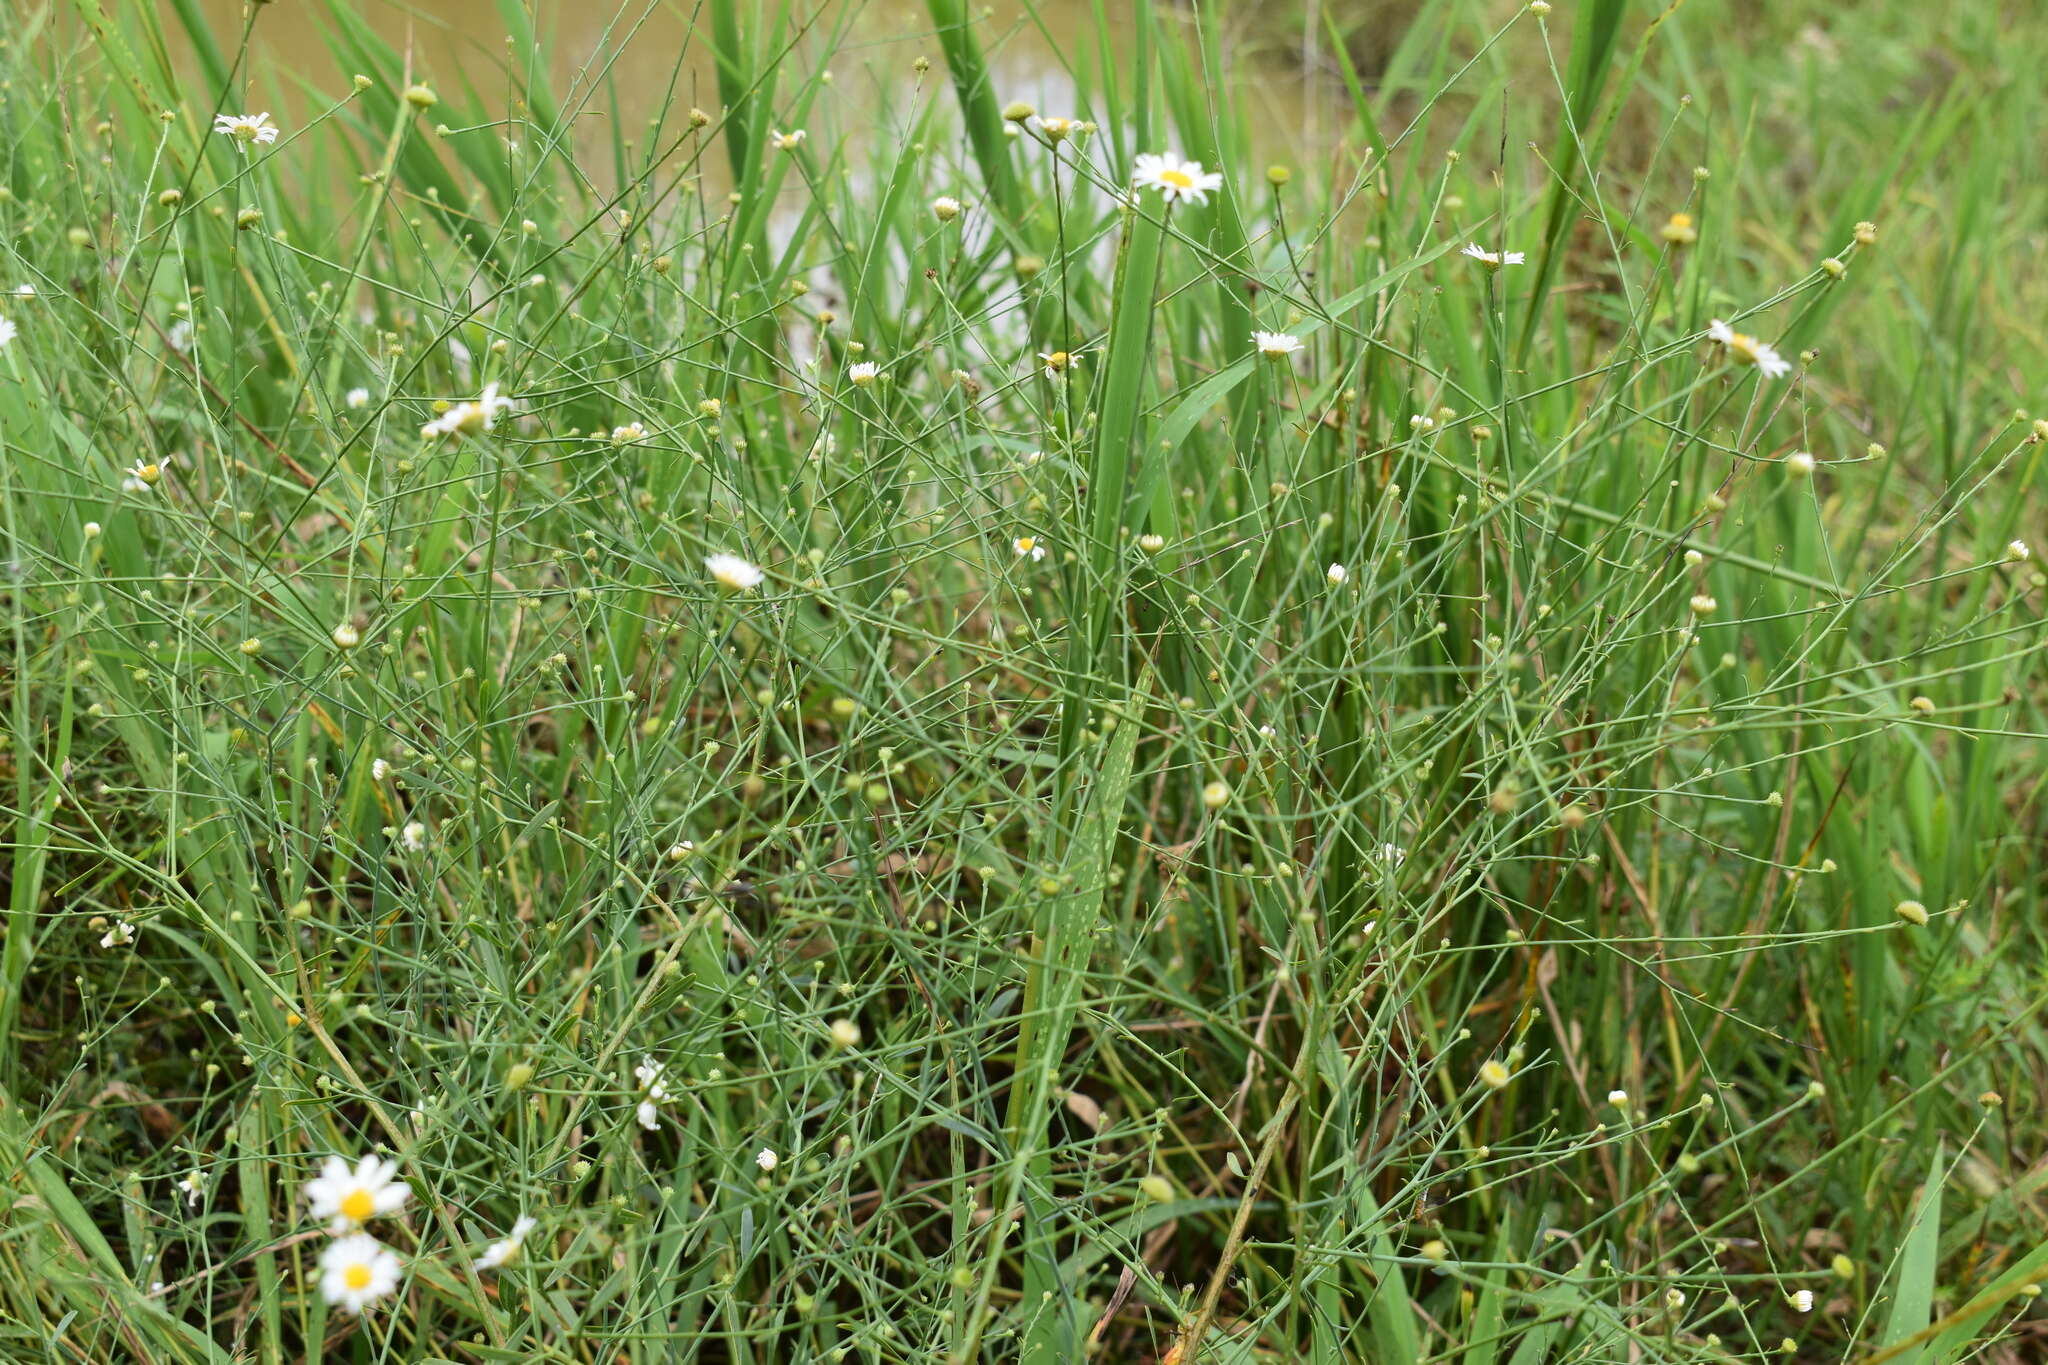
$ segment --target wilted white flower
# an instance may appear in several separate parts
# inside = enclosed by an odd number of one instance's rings
[[[1038,358],[1042,364],[1047,379],[1061,379],[1069,368],[1078,364],[1080,358],[1079,354],[1065,351],[1055,351],[1047,353],[1038,353]]]
[[[1773,347],[1747,334],[1738,332],[1721,319],[1713,319],[1708,330],[1709,338],[1721,344],[1733,360],[1756,366],[1767,378],[1777,378],[1789,373],[1792,367]]]
[[[718,553],[707,556],[703,561],[706,571],[723,586],[736,592],[753,590],[765,580],[765,574],[761,569],[744,559],[730,554]]]
[[[1521,252],[1490,252],[1475,244],[1466,245],[1461,254],[1479,263],[1490,271],[1498,271],[1502,266],[1519,265],[1525,263],[1525,254]]]
[[[405,849],[410,852],[419,852],[425,849],[427,828],[423,822],[415,820],[405,824],[402,831],[402,838]]]
[[[371,767],[371,774],[374,781],[381,782],[388,778],[392,769],[388,761],[382,758],[373,759]]]
[[[320,1256],[320,1290],[327,1302],[349,1313],[357,1313],[396,1290],[402,1269],[397,1255],[373,1237],[361,1233],[336,1239]]]
[[[764,1147],[755,1155],[755,1163],[764,1173],[773,1172],[779,1163],[779,1157],[773,1149]]]
[[[100,941],[100,946],[105,950],[134,943],[135,925],[130,921],[116,921],[103,936]]]
[[[1397,868],[1403,864],[1407,855],[1407,850],[1391,842],[1383,842],[1380,847],[1379,852],[1380,861],[1391,868]]]
[[[493,1269],[505,1265],[517,1256],[526,1237],[536,1225],[536,1219],[523,1215],[517,1219],[508,1236],[492,1243],[473,1263],[477,1270]]]
[[[205,1181],[203,1173],[195,1167],[177,1182],[178,1188],[184,1191],[188,1207],[196,1207],[204,1195]]]
[[[659,1113],[654,1101],[642,1099],[636,1107],[636,1120],[644,1130],[653,1131],[659,1129]]]
[[[320,1175],[307,1184],[305,1193],[313,1217],[329,1221],[330,1230],[338,1234],[355,1230],[372,1219],[396,1212],[409,1200],[409,1186],[396,1180],[397,1163],[371,1154],[363,1156],[352,1169],[344,1158],[335,1155],[325,1158]]]
[[[1209,194],[1220,189],[1223,178],[1220,172],[1204,172],[1200,162],[1183,162],[1174,154],[1141,154],[1135,159],[1133,180],[1137,186],[1157,189],[1168,203],[1183,199],[1198,204],[1206,204]]]
[[[270,144],[279,137],[279,129],[270,122],[270,116],[266,111],[251,115],[220,114],[215,116],[213,131],[231,137],[245,148],[251,144]]]

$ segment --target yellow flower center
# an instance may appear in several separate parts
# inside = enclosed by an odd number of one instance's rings
[[[372,1274],[368,1264],[356,1263],[348,1266],[343,1273],[344,1282],[349,1289],[359,1291],[366,1289],[371,1284]]]
[[[1057,370],[1065,369],[1070,359],[1068,352],[1057,351],[1050,354],[1047,358],[1047,363],[1050,368]]]
[[[150,463],[139,466],[136,472],[139,479],[146,483],[154,484],[161,477],[161,470],[159,464]]]
[[[1163,169],[1158,174],[1158,178],[1162,181],[1183,190],[1193,189],[1193,178],[1181,169]]]
[[[356,1188],[343,1198],[338,1206],[340,1213],[350,1220],[360,1223],[366,1221],[373,1216],[375,1209],[374,1197],[366,1189]]]
[[[1746,334],[1733,333],[1726,345],[1732,357],[1744,363],[1754,364],[1758,361],[1757,343],[1755,338]]]
[[[1030,553],[1035,547],[1035,539],[1031,537],[1022,537],[1017,540],[1016,547],[1019,553]]]

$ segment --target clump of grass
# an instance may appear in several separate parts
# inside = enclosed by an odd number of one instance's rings
[[[2041,577],[2030,555],[2048,427],[2013,409],[2010,364],[2038,345],[2010,304],[2004,248],[2042,226],[1992,135],[2016,111],[1958,85],[1874,130],[1701,14],[1427,3],[1375,73],[1351,69],[1342,33],[1307,29],[1351,126],[1270,172],[1213,16],[1137,9],[1127,66],[1073,34],[1073,108],[1028,109],[994,84],[1003,29],[939,0],[915,51],[876,47],[862,84],[791,56],[863,31],[855,8],[770,20],[717,0],[705,16],[717,106],[598,107],[625,21],[563,94],[536,68],[427,71],[352,7],[329,10],[340,73],[263,126],[251,32],[215,34],[193,6],[39,13],[0,49],[1,196],[0,533],[5,539],[8,906],[0,973],[0,1323],[14,1352],[86,1360],[1460,1360],[2018,1357],[2045,1251],[2026,1160],[2037,1118]],[[1975,35],[1974,59],[2022,72],[2040,26]],[[1852,169],[1806,160],[1799,113],[1867,153]],[[511,11],[515,56],[546,41]]]

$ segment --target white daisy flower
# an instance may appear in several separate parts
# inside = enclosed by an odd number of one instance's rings
[[[0,318],[0,346],[4,346],[12,342],[18,334],[17,326],[10,319]]]
[[[194,337],[194,327],[189,318],[179,318],[168,327],[165,334],[168,344],[176,351],[182,354],[188,353],[192,350]]]
[[[1410,425],[1412,430],[1425,433],[1435,429],[1437,424],[1434,418],[1419,414],[1410,417]]]
[[[403,1207],[410,1197],[409,1185],[395,1180],[397,1163],[371,1154],[363,1156],[352,1170],[345,1158],[331,1155],[324,1160],[320,1175],[307,1184],[305,1193],[313,1217],[327,1220],[332,1231],[338,1234],[353,1231],[374,1218],[391,1214]]]
[[[344,400],[347,407],[351,409],[360,409],[366,406],[370,399],[369,390],[365,387],[354,387],[347,392]]]
[[[131,945],[134,941],[135,925],[130,921],[116,921],[100,940],[100,946],[105,949]]]
[[[1056,144],[1064,140],[1074,132],[1079,126],[1073,118],[1049,116],[1035,118],[1031,121],[1034,127],[1044,135],[1049,142]]]
[[[383,782],[390,776],[392,769],[390,763],[381,757],[373,760],[371,767],[371,774],[374,781]]]
[[[1609,1091],[1606,1098],[1608,1103],[1617,1108],[1625,1108],[1630,1098],[1625,1090],[1617,1088]]]
[[[798,129],[787,132],[771,130],[771,143],[776,150],[787,152],[795,152],[807,136],[804,130]]]
[[[178,1181],[177,1185],[185,1194],[188,1207],[196,1207],[203,1196],[205,1184],[203,1173],[195,1168]]]
[[[859,387],[865,387],[872,384],[880,373],[880,366],[874,362],[859,362],[848,367],[847,376],[850,382]]]
[[[634,1070],[635,1079],[643,1090],[657,1100],[665,1097],[666,1093],[662,1078],[665,1072],[665,1063],[648,1056]]]
[[[1037,353],[1047,379],[1057,380],[1062,378],[1067,370],[1077,365],[1081,359],[1079,353],[1063,351]]]
[[[1747,334],[1735,331],[1730,325],[1719,319],[1713,319],[1707,332],[1710,339],[1721,344],[1732,359],[1758,368],[1766,377],[1775,379],[1789,373],[1792,367],[1773,347]]]
[[[1348,578],[1348,570],[1342,563],[1331,563],[1326,570],[1326,580],[1333,585],[1342,584]]]
[[[1135,160],[1133,178],[1135,185],[1157,189],[1168,203],[1185,199],[1199,205],[1207,203],[1209,194],[1220,189],[1223,178],[1220,172],[1204,172],[1199,162],[1183,162],[1174,154],[1159,155],[1147,153],[1139,155]]]
[[[160,481],[163,471],[160,462],[139,461],[127,470],[127,482],[123,482],[126,489],[128,482],[140,484],[144,490],[153,487]]]
[[[931,204],[931,212],[940,222],[949,222],[963,211],[962,201],[953,196],[943,195],[935,198]]]
[[[1252,337],[1260,354],[1270,358],[1283,358],[1299,352],[1303,348],[1300,339],[1292,334],[1266,331],[1254,331]]]
[[[1504,266],[1525,264],[1525,252],[1490,252],[1475,244],[1466,245],[1461,254],[1479,263],[1490,271],[1496,271]]]
[[[473,1263],[475,1269],[482,1270],[498,1268],[508,1263],[517,1256],[526,1237],[537,1224],[533,1217],[523,1216],[516,1220],[508,1236],[492,1243]]]
[[[1799,1313],[1807,1313],[1812,1310],[1815,1296],[1811,1290],[1801,1289],[1794,1292],[1790,1295],[1790,1303]]]
[[[2031,548],[2024,540],[2016,539],[2007,544],[2005,555],[2008,560],[2015,562],[2023,562],[2031,558]]]
[[[426,845],[427,828],[424,823],[416,820],[407,823],[402,830],[403,847],[409,852],[422,852]]]
[[[765,1173],[773,1172],[779,1163],[778,1154],[771,1148],[764,1147],[755,1155],[755,1162],[759,1169]]]
[[[1035,562],[1043,560],[1048,552],[1045,545],[1033,536],[1022,536],[1013,539],[1012,546],[1014,552],[1019,558],[1028,557]]]
[[[438,418],[422,426],[421,436],[474,436],[494,429],[498,416],[514,407],[514,400],[500,394],[496,383],[486,385],[478,400],[456,403]]]
[[[636,421],[614,427],[609,435],[614,444],[631,444],[645,439],[648,432],[642,423]]]
[[[1391,842],[1383,842],[1380,847],[1379,854],[1380,861],[1390,867],[1397,868],[1404,862],[1408,851]]]
[[[361,1233],[338,1238],[320,1256],[320,1290],[327,1302],[349,1313],[357,1313],[397,1290],[402,1266],[396,1254],[373,1237]]]
[[[758,587],[766,577],[761,569],[744,559],[730,554],[719,553],[706,556],[703,562],[705,568],[723,587],[736,592],[748,591]]]
[[[233,138],[245,148],[251,144],[270,144],[279,137],[279,129],[270,122],[270,116],[266,111],[252,115],[238,115],[220,114],[215,116],[213,131]]]
[[[659,1118],[658,1109],[652,1100],[641,1100],[636,1107],[636,1120],[643,1129],[653,1132],[659,1128]]]

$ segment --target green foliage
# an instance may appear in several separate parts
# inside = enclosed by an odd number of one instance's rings
[[[2048,1238],[2040,1217],[2042,626],[2043,436],[2029,415],[2048,198],[2016,150],[2038,142],[2048,21],[1912,7],[1422,3],[1366,7],[983,9],[930,0],[923,32],[861,4],[638,6],[598,19],[501,0],[460,62],[374,8],[71,1],[22,11],[0,53],[0,604],[0,846],[0,1358],[78,1360],[1506,1362],[2021,1359]],[[390,1155],[412,1198],[367,1226],[403,1263],[398,1292],[351,1314],[321,1289],[333,1237],[306,1194],[328,1156]],[[1214,194],[1175,200],[1132,177],[1140,155],[1171,150],[1223,174]],[[1076,107],[1004,117],[1033,33]],[[265,46],[289,22],[323,35],[334,65]],[[267,110],[274,142],[210,132],[214,117]]]

